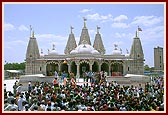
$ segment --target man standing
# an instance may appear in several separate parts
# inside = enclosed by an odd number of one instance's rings
[[[27,100],[23,97],[23,94],[21,94],[19,99],[18,100],[18,109],[19,111],[23,111],[24,108],[23,103],[23,102]]]

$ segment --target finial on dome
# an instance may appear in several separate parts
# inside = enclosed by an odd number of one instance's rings
[[[55,50],[55,44],[53,44],[53,50]]]
[[[128,49],[126,49],[127,54],[129,54]]]
[[[50,51],[48,48],[48,55]]]
[[[118,45],[116,44],[114,44],[115,50],[117,50]]]
[[[120,47],[121,55],[122,53],[122,49]]]
[[[41,48],[41,54],[43,54],[43,50]]]
[[[86,28],[86,23],[87,19],[84,17],[83,16],[84,24],[84,28]]]

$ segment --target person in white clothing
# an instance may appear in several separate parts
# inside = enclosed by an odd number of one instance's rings
[[[24,108],[23,103],[24,102],[27,100],[22,96],[24,95],[21,94],[18,100],[18,109],[19,111],[23,111]]]
[[[4,110],[5,111],[18,111],[18,107],[15,103],[15,99],[12,99],[11,102],[12,103],[8,105]]]

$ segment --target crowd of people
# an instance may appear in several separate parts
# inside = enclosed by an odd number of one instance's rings
[[[151,84],[147,82],[143,88],[141,83],[136,86],[133,85],[129,86],[117,84],[117,81],[107,82],[106,79],[106,73],[100,72],[95,74],[95,79],[90,81],[92,81],[89,86],[84,84],[80,85],[77,84],[73,73],[70,73],[70,79],[67,79],[66,76],[62,78],[64,83],[63,84],[59,83],[58,77],[55,77],[52,83],[42,82],[41,83],[37,82],[32,84],[30,80],[27,91],[20,91],[18,87],[22,87],[22,85],[15,82],[13,88],[13,92],[9,92],[4,89],[4,111],[164,111],[164,79],[159,77],[155,79],[155,82]]]

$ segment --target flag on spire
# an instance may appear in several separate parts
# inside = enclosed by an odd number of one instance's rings
[[[32,30],[32,26],[30,24],[30,30]]]
[[[98,27],[97,25],[97,29],[100,29],[99,25]]]
[[[142,30],[138,25],[138,31],[142,31]]]

